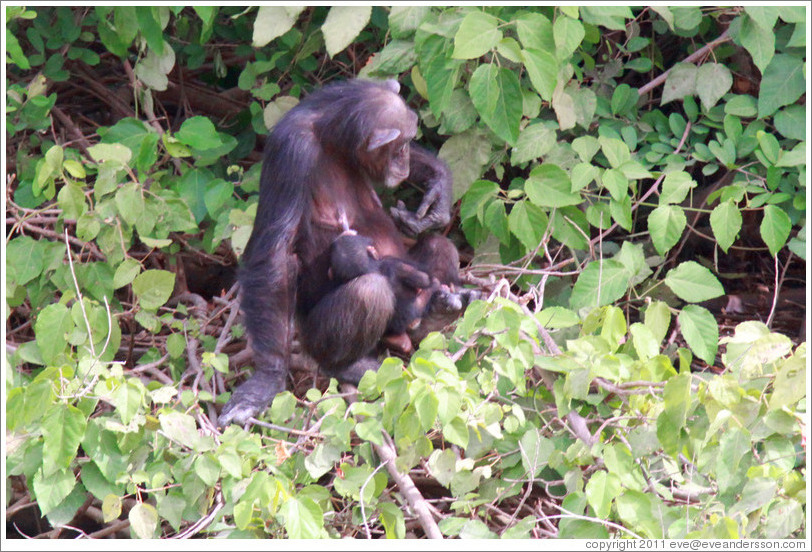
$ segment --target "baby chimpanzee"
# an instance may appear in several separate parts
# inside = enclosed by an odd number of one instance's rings
[[[345,284],[360,276],[372,274],[382,274],[393,294],[393,308],[387,322],[383,342],[406,353],[411,350],[411,344],[406,332],[417,328],[426,312],[430,300],[435,292],[442,293],[441,286],[435,281],[415,263],[392,256],[380,258],[371,238],[359,235],[354,230],[346,230],[331,243],[330,256],[330,276],[336,284]]]

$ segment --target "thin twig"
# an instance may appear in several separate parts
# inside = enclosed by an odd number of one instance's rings
[[[783,282],[792,259],[793,253],[790,252],[779,279],[779,267],[778,254],[775,255],[774,262],[774,272],[775,274],[773,299],[771,309],[766,324],[770,329],[772,324],[780,293]]]
[[[726,29],[719,37],[715,39],[685,58],[681,63],[691,63],[701,58],[718,45],[729,40],[729,29]],[[664,82],[672,69],[669,69],[639,89],[638,91],[639,97],[644,95]]]

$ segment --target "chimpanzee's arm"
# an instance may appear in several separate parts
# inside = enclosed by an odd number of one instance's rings
[[[431,278],[427,273],[411,263],[395,257],[384,257],[380,262],[380,271],[388,278],[412,290],[424,289],[430,287],[431,283]]]
[[[412,213],[406,209],[401,201],[389,211],[401,231],[412,236],[416,236],[426,230],[440,228],[449,223],[451,215],[452,191],[452,176],[450,170],[444,162],[428,151],[412,142],[410,153],[410,171],[409,180],[426,186],[426,191],[422,201],[416,212]]]

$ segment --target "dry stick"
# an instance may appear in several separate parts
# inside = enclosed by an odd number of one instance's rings
[[[127,518],[123,520],[119,520],[112,524],[100,530],[93,533],[87,535],[86,538],[91,539],[96,539],[103,538],[111,534],[116,533],[129,527],[130,522]]]
[[[390,475],[397,485],[402,495],[416,515],[421,526],[428,537],[432,539],[444,539],[431,513],[430,507],[408,474],[401,474],[395,465],[396,451],[389,434],[383,433],[384,441],[382,445],[372,444],[375,450],[384,463]]]
[[[19,226],[30,232],[32,232],[56,240],[61,240],[62,236],[57,232],[31,224],[25,219],[21,219],[17,218]],[[105,260],[106,258],[94,244],[88,242],[84,242],[72,236],[68,236],[68,241],[72,244],[85,250],[96,259]]]
[[[783,269],[781,273],[780,280],[778,274],[778,255],[775,256],[775,286],[772,305],[766,324],[769,327],[771,327],[775,312],[781,288],[793,256],[793,252],[790,252]]]
[[[685,58],[682,62],[685,63],[691,63],[701,58],[718,45],[729,40],[729,29],[726,29],[719,37],[704,46]],[[669,69],[639,89],[638,92],[639,96],[643,96],[664,82],[672,69]]]

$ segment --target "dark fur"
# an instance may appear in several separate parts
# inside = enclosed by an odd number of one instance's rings
[[[447,224],[450,218],[451,185],[449,169],[433,155],[409,144],[416,133],[416,117],[396,94],[397,84],[350,81],[329,86],[309,96],[282,118],[267,138],[261,178],[259,203],[254,228],[243,258],[239,276],[242,292],[242,307],[255,365],[255,374],[234,391],[220,418],[220,424],[243,423],[266,408],[275,395],[285,388],[295,319],[299,319],[303,348],[321,363],[323,368],[347,381],[357,381],[366,369],[375,368],[374,348],[382,336],[394,309],[393,293],[385,276],[372,273],[341,285],[328,278],[330,244],[342,231],[337,212],[344,213],[350,226],[370,239],[381,256],[408,259],[409,254],[392,216],[404,231],[414,234]],[[395,186],[407,176],[426,186],[426,196],[415,214],[396,207],[391,217],[384,211],[372,185]],[[456,284],[458,265],[454,244],[439,236],[427,236],[414,249],[419,254],[439,238],[455,257],[445,256],[442,284]]]
[[[347,283],[361,276],[374,273],[384,276],[395,300],[394,310],[386,327],[385,336],[401,335],[420,322],[425,313],[433,282],[431,277],[413,262],[391,256],[379,258],[371,239],[361,235],[344,233],[331,244],[331,270],[333,279],[337,284]],[[440,285],[435,282],[435,288]]]

